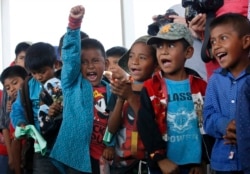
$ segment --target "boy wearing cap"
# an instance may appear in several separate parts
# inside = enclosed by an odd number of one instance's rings
[[[113,66],[112,71],[111,87],[113,95],[112,95],[108,106],[107,108],[110,112],[110,116],[108,122],[108,128],[109,132],[116,135],[115,144],[116,156],[111,168],[111,174],[116,174],[127,173],[131,174],[136,173],[147,174],[148,172],[147,167],[145,163],[146,152],[137,130],[136,121],[138,117],[138,110],[140,106],[140,92],[143,86],[143,82],[151,77],[155,70],[158,66],[156,56],[156,51],[154,47],[150,45],[147,45],[147,41],[150,36],[145,35],[138,38],[134,42],[130,48],[121,58],[118,63],[119,66],[123,68],[123,72],[118,66]],[[131,76],[130,80],[123,80],[118,77],[123,75],[125,70]]]
[[[141,94],[141,106],[139,110],[137,124],[139,133],[146,149],[149,155],[149,166],[151,174],[158,173],[178,173],[182,174],[195,173],[202,173],[200,165],[201,163],[202,150],[201,129],[198,125],[202,125],[202,116],[200,110],[203,103],[203,97],[205,93],[206,86],[206,82],[200,78],[188,73],[184,67],[185,61],[193,55],[193,42],[191,34],[188,28],[182,24],[172,23],[162,27],[157,35],[150,38],[147,44],[156,46],[157,58],[161,70],[155,73],[152,78],[145,82]]]

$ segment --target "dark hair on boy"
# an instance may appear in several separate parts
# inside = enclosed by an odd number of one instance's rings
[[[1,83],[4,84],[4,81],[8,78],[17,77],[21,77],[22,79],[26,79],[25,78],[28,74],[26,70],[22,67],[17,65],[8,67],[6,69],[5,68],[1,74],[0,79]]]
[[[61,52],[63,43],[63,39],[65,34],[61,36],[58,47],[58,52],[61,57]],[[80,38],[83,39],[89,38],[88,34],[82,31],[80,31]]]
[[[125,54],[128,50],[124,47],[120,46],[117,46],[113,47],[107,50],[106,52],[106,56],[109,57],[115,57],[119,58]]]
[[[98,49],[100,50],[103,57],[106,58],[106,55],[105,50],[103,44],[99,41],[95,39],[89,38],[85,38],[87,39],[82,39],[81,42],[81,47],[82,51],[84,49],[92,49],[90,48]]]
[[[28,49],[26,53],[25,66],[25,67],[28,71],[33,70],[38,70],[46,66],[52,67],[52,69],[57,58],[55,53],[54,48],[51,44],[42,42],[39,42],[34,44],[29,48]]]
[[[211,22],[210,26],[210,30],[214,29],[216,26],[221,25],[231,25],[238,34],[240,38],[241,37],[245,35],[250,34],[250,22],[247,17],[244,16],[238,13],[227,13],[225,14],[220,16],[216,18]]]
[[[26,42],[21,42],[17,44],[15,48],[15,54],[17,58],[18,54],[22,52],[22,51],[26,51],[31,45],[30,43]]]

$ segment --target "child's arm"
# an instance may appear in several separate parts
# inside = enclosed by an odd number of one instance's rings
[[[132,83],[127,81],[127,79],[120,80],[116,79],[112,80],[111,79],[110,85],[111,83],[112,92],[122,99],[126,100],[129,104],[133,110],[135,114],[137,114],[140,106],[140,100],[138,96],[138,95],[135,94],[132,89]]]
[[[68,88],[70,91],[70,88],[75,81],[77,81],[78,76],[79,77],[81,65],[80,59],[81,55],[81,51],[80,32],[81,22],[85,11],[83,6],[76,6],[71,9],[69,17],[69,22],[67,32],[64,36],[62,50],[62,58],[63,64],[61,78],[62,82],[62,86],[64,90]]]
[[[212,76],[208,84],[206,91],[204,103],[203,112],[204,129],[207,134],[212,136],[216,138],[224,138],[222,137],[226,134],[226,130],[228,125],[231,120],[230,120],[229,116],[222,115],[219,108],[221,104],[219,103],[221,102],[218,98],[216,93],[218,90],[215,86],[215,85],[217,82],[216,76]]]
[[[223,137],[225,140],[225,144],[236,144],[236,125],[235,120],[232,120],[227,127],[226,131],[226,135]]]
[[[105,158],[107,160],[113,160],[115,155],[115,151],[114,147],[106,147],[103,152],[103,156],[102,154],[103,158]]]
[[[116,103],[114,108],[112,112],[110,112],[110,115],[108,121],[108,131],[113,134],[115,134],[119,128],[120,124],[121,126],[122,118],[122,110],[124,103],[125,100],[119,97],[116,99]]]
[[[23,106],[21,102],[20,92],[19,90],[17,98],[13,104],[12,105],[12,110],[10,114],[11,121],[15,129],[16,126],[23,126],[27,124],[27,120],[26,119],[24,110]]]
[[[141,92],[140,102],[141,104],[138,114],[137,126],[139,134],[145,147],[148,154],[152,154],[149,159],[149,165],[153,165],[151,166],[157,165],[157,162],[161,160],[166,159],[166,143],[162,138],[162,136],[159,130],[155,120],[155,116],[153,108],[149,97],[145,88],[143,88]]]

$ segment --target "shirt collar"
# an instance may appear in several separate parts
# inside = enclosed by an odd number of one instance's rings
[[[222,75],[226,76],[229,71],[227,69],[223,68],[222,68],[220,72]],[[250,74],[250,65],[246,68],[245,72],[246,74]]]

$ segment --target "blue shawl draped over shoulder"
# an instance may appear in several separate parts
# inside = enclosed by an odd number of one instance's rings
[[[70,167],[83,172],[91,172],[91,168],[89,147],[90,143],[93,125],[93,92],[91,84],[85,79],[83,77],[81,73],[81,61],[80,57],[81,53],[80,32],[80,29],[72,30],[68,28],[63,40],[62,55],[63,64],[61,77],[63,96],[64,100],[63,101],[63,119],[61,127],[57,138],[53,148],[50,154],[50,157]]]

